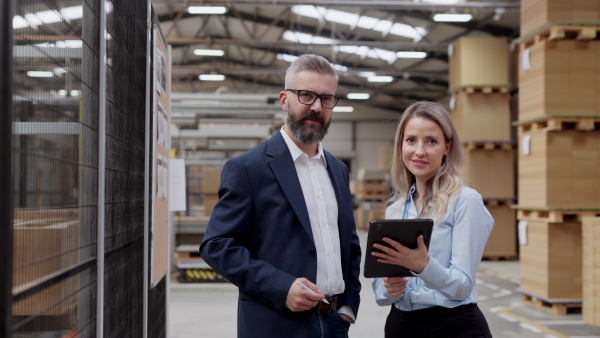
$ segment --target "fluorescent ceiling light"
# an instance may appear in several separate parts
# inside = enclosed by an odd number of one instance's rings
[[[194,51],[194,55],[205,56],[222,56],[224,55],[224,51],[223,50],[219,50],[201,49],[195,49]]]
[[[466,22],[471,20],[473,15],[469,14],[465,14],[447,13],[441,13],[439,14],[435,14],[433,18],[434,21],[439,22]]]
[[[365,100],[370,98],[370,94],[366,93],[350,93],[348,94],[347,95],[347,99],[354,99],[361,100]]]
[[[199,79],[203,81],[221,81],[225,80],[225,76],[224,75],[210,74],[203,74],[199,76]]]
[[[394,23],[391,21],[356,14],[312,5],[294,5],[291,10],[296,14],[321,20],[325,20],[350,26],[355,26],[364,29],[411,38],[415,41],[421,40],[427,33],[426,29],[419,27],[413,27],[409,25],[400,23]]]
[[[32,77],[40,77],[47,78],[55,76],[53,75],[55,74],[51,71],[27,71],[27,76]]]
[[[391,82],[393,81],[393,77],[391,76],[371,76],[369,77],[368,78],[368,82]]]
[[[187,11],[191,14],[224,14],[227,12],[227,8],[223,6],[190,6]]]
[[[354,108],[350,106],[337,106],[333,108],[333,112],[341,112],[348,113],[353,112]]]
[[[358,75],[362,77],[369,77],[376,76],[376,73],[374,72],[359,72],[359,74]]]
[[[400,51],[396,53],[396,56],[399,58],[424,58],[428,55],[427,54],[426,52],[418,51]]]

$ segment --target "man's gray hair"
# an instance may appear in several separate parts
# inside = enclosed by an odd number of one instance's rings
[[[292,63],[286,72],[285,81],[285,88],[288,88],[288,85],[293,82],[299,73],[304,71],[308,71],[313,72],[324,75],[330,75],[334,77],[337,84],[339,78],[337,74],[332,66],[327,59],[321,56],[313,54],[306,54],[300,56],[295,60]]]

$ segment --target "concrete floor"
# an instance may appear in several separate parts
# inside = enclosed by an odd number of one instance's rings
[[[575,337],[580,338],[600,337],[600,326],[592,326],[585,323],[580,313],[571,313],[564,315],[553,315],[546,309],[537,308],[528,302],[522,300],[522,296],[517,290],[519,286],[519,261],[482,261],[477,277],[477,289],[480,297],[479,306],[485,314],[494,337],[551,338]],[[168,316],[168,326],[169,338],[190,338],[194,337],[227,338],[236,336],[237,288],[229,283],[179,283],[173,279],[170,288]],[[383,330],[389,307],[380,307],[375,303],[370,280],[361,276],[363,284],[361,295],[361,305],[357,322],[350,327],[349,338],[370,338],[383,337]],[[359,231],[362,244],[366,243],[366,231]]]

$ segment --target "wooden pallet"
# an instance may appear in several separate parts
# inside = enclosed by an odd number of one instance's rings
[[[492,207],[507,206],[509,207],[515,203],[516,198],[484,198],[483,201],[485,206],[488,207]]]
[[[600,217],[600,209],[595,209],[591,208],[587,209],[560,209],[538,208],[530,208],[532,209],[516,206],[517,212],[517,219],[522,220],[542,220],[554,223],[562,223],[566,221],[572,221],[581,222],[583,217]]]
[[[531,33],[515,41],[519,46],[523,50],[542,41],[561,40],[575,40],[586,41],[599,39],[600,27],[600,22],[595,22],[587,23],[562,21],[563,22],[550,22],[542,26]]]
[[[507,84],[495,84],[491,85],[471,85],[458,87],[449,91],[454,93],[459,92],[464,92],[468,94],[473,94],[477,93],[486,94],[506,94],[510,93],[511,85]]]
[[[181,245],[176,248],[177,257],[178,259],[193,260],[202,260],[202,259],[199,252],[199,245]]]
[[[483,261],[514,261],[518,259],[518,257],[516,254],[506,255],[486,255],[484,254],[482,258]]]
[[[371,194],[356,194],[356,197],[362,202],[384,202],[388,199],[388,195],[389,194],[380,192],[381,193]]]
[[[510,150],[514,149],[517,145],[513,142],[508,140],[501,141],[485,140],[474,140],[472,141],[467,141],[462,143],[466,150]]]
[[[541,130],[556,131],[568,130],[591,131],[600,130],[600,116],[595,115],[591,116],[554,116],[550,115],[532,120],[513,123],[518,126],[519,135],[525,132]]]
[[[547,300],[536,297],[531,295],[525,294],[521,294],[522,301],[527,304],[531,305],[539,309],[558,315],[564,315],[574,313],[581,313],[582,305],[582,301],[578,300],[564,300],[559,301]]]

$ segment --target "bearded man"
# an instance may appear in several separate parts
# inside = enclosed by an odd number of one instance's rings
[[[282,109],[287,112],[287,123],[268,140],[249,151],[226,162],[223,169],[218,193],[220,198],[213,211],[200,248],[201,257],[217,272],[239,288],[237,337],[348,337],[349,326],[356,320],[360,298],[359,274],[361,254],[359,240],[356,233],[348,168],[324,149],[321,144],[331,122],[333,109],[338,101],[336,94],[338,77],[330,63],[323,57],[310,54],[298,57],[286,71],[285,89],[278,94]]]

